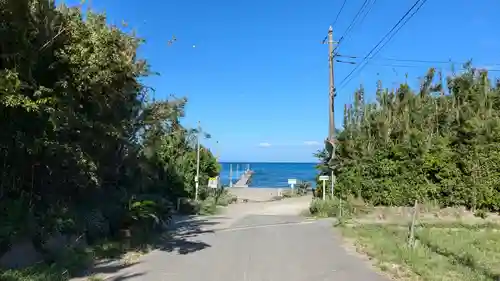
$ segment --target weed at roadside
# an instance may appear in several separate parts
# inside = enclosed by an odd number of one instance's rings
[[[341,200],[336,197],[332,198],[328,198],[325,200],[318,198],[314,198],[311,203],[309,210],[312,215],[320,217],[336,217],[341,216],[345,218],[351,217],[355,215],[365,214],[371,211],[372,207],[362,201],[351,198],[347,200]]]
[[[497,267],[500,256],[494,252],[500,250],[500,238],[491,231],[475,231],[468,229],[451,230],[430,227],[420,228],[417,232],[417,246],[413,248],[407,247],[408,229],[387,225],[372,225],[360,225],[352,227],[341,227],[342,232],[345,236],[355,239],[358,251],[365,253],[376,261],[376,265],[383,271],[400,280],[453,281],[464,281],[475,280],[479,281],[494,280],[498,277]]]

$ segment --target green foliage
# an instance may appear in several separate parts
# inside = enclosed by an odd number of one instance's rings
[[[297,186],[296,191],[297,195],[302,196],[302,195],[306,195],[311,188],[311,183],[307,181],[300,181]]]
[[[231,194],[227,188],[223,187],[217,189],[216,188],[213,196],[217,205],[222,206],[227,206],[230,204],[236,203],[237,202],[237,198],[235,195]]]
[[[375,205],[399,206],[412,205],[415,199],[421,202],[434,202],[444,207],[461,205],[469,208],[500,211],[499,167],[500,163],[500,88],[489,81],[487,71],[477,70],[466,64],[466,70],[463,74],[450,76],[445,84],[440,73],[437,76],[434,69],[430,69],[422,81],[420,89],[412,90],[408,84],[401,84],[397,90],[384,89],[379,81],[376,93],[377,101],[372,103],[365,102],[365,93],[362,87],[354,95],[354,105],[346,105],[344,113],[344,128],[338,136],[335,160],[330,161],[331,151],[323,150],[316,155],[323,161],[318,167],[320,173],[328,174],[332,169],[336,176],[336,184],[335,195],[344,197],[353,195]],[[445,93],[445,85],[449,91]]]
[[[90,244],[97,239],[117,237],[121,228],[152,229],[169,219],[172,202],[179,197],[194,197],[194,182],[196,171],[196,131],[180,125],[187,99],[171,97],[160,101],[147,99],[152,89],[142,84],[143,78],[153,74],[147,62],[138,57],[137,50],[144,41],[116,26],[108,26],[105,15],[87,11],[84,16],[80,8],[56,7],[54,1],[29,1],[6,0],[0,2],[0,110],[0,128],[0,209],[0,254],[5,253],[17,237],[32,239],[39,251],[48,237],[58,233],[71,234],[84,234]],[[202,146],[200,154],[200,170],[201,198],[209,193],[204,186],[210,177],[218,175],[219,169],[217,161],[210,151]]]
[[[202,215],[212,215],[217,213],[217,203],[215,199],[216,198],[210,197],[205,200],[200,202],[200,209],[199,214]]]
[[[211,196],[201,200],[197,201],[190,199],[182,200],[179,209],[179,213],[187,215],[211,215],[216,214],[218,210],[216,206],[228,206],[217,202],[217,198]]]
[[[326,200],[318,199],[314,199],[311,203],[309,208],[310,214],[320,217],[335,217],[339,215],[340,206],[339,204],[339,200],[335,198]]]
[[[309,208],[310,214],[320,217],[337,217],[340,215],[344,218],[353,216],[354,215],[366,214],[373,210],[371,206],[360,200],[352,198],[350,198],[347,200],[341,200],[337,197],[331,198],[330,197],[325,200],[318,198],[314,198],[311,203]]]
[[[67,248],[56,256],[53,256],[54,260],[52,264],[41,263],[33,266],[18,270],[10,270],[0,271],[0,280],[11,281],[47,281],[45,280],[63,281],[68,280],[72,275],[80,273],[80,270],[90,265],[92,261],[92,254],[80,248]]]

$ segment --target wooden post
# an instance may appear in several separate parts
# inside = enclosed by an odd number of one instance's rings
[[[415,240],[415,231],[416,223],[418,208],[418,200],[415,200],[413,213],[412,216],[412,221],[410,226],[410,230],[408,242],[408,246],[413,248],[416,245]]]

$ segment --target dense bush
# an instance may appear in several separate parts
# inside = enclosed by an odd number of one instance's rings
[[[296,193],[301,196],[304,195],[306,195],[311,189],[312,186],[310,182],[306,181],[299,181],[299,182],[296,189]]]
[[[46,238],[56,233],[80,234],[84,233],[89,242],[107,237],[117,236],[121,229],[137,225],[150,229],[168,219],[171,203],[178,197],[193,197],[196,168],[196,130],[184,128],[180,123],[187,100],[183,98],[172,98],[157,101],[147,98],[152,89],[142,84],[143,78],[152,74],[147,62],[137,57],[137,49],[143,43],[124,27],[109,26],[104,15],[87,11],[84,16],[80,8],[54,7],[54,1],[28,0],[5,0],[0,3],[0,189],[0,257],[19,237],[31,238],[40,251]],[[201,147],[200,183],[203,187],[210,177],[218,174],[218,164],[210,151]],[[202,187],[201,194],[208,193]]]
[[[223,206],[227,206],[230,204],[232,204],[237,202],[237,198],[235,195],[231,194],[227,188],[228,187],[222,187],[214,190],[214,198],[217,205]]]
[[[320,217],[337,217],[341,215],[344,218],[356,215],[364,214],[369,213],[372,209],[372,207],[361,200],[350,197],[346,200],[341,200],[337,197],[330,198],[330,197],[323,201],[321,198],[314,198],[311,203],[309,209],[310,214]]]
[[[411,205],[414,200],[427,201],[445,206],[460,205],[475,209],[500,210],[500,83],[492,84],[486,71],[475,69],[466,64],[464,73],[447,77],[446,82],[431,68],[424,78],[419,89],[413,90],[405,83],[395,90],[384,89],[380,81],[376,93],[376,102],[369,103],[365,102],[365,93],[362,87],[354,95],[354,106],[346,105],[344,115],[344,127],[338,136],[336,158],[330,161],[329,151],[324,150],[318,153],[323,163],[318,168],[327,175],[332,168],[336,175],[336,194],[351,195],[361,198],[376,205]]]

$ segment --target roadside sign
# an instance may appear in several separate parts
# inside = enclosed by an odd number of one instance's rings
[[[294,187],[297,182],[297,180],[295,179],[288,179],[288,183],[291,187],[292,191],[293,194],[294,191]]]
[[[217,188],[218,186],[218,177],[211,177],[213,178],[209,178],[208,185],[209,188]]]
[[[319,179],[320,180],[323,182],[323,186],[322,190],[323,200],[326,200],[326,181],[328,181],[330,179],[329,176],[323,175],[324,176],[320,176]]]
[[[320,175],[319,180],[324,181],[328,181],[330,179],[329,176],[321,176]]]

